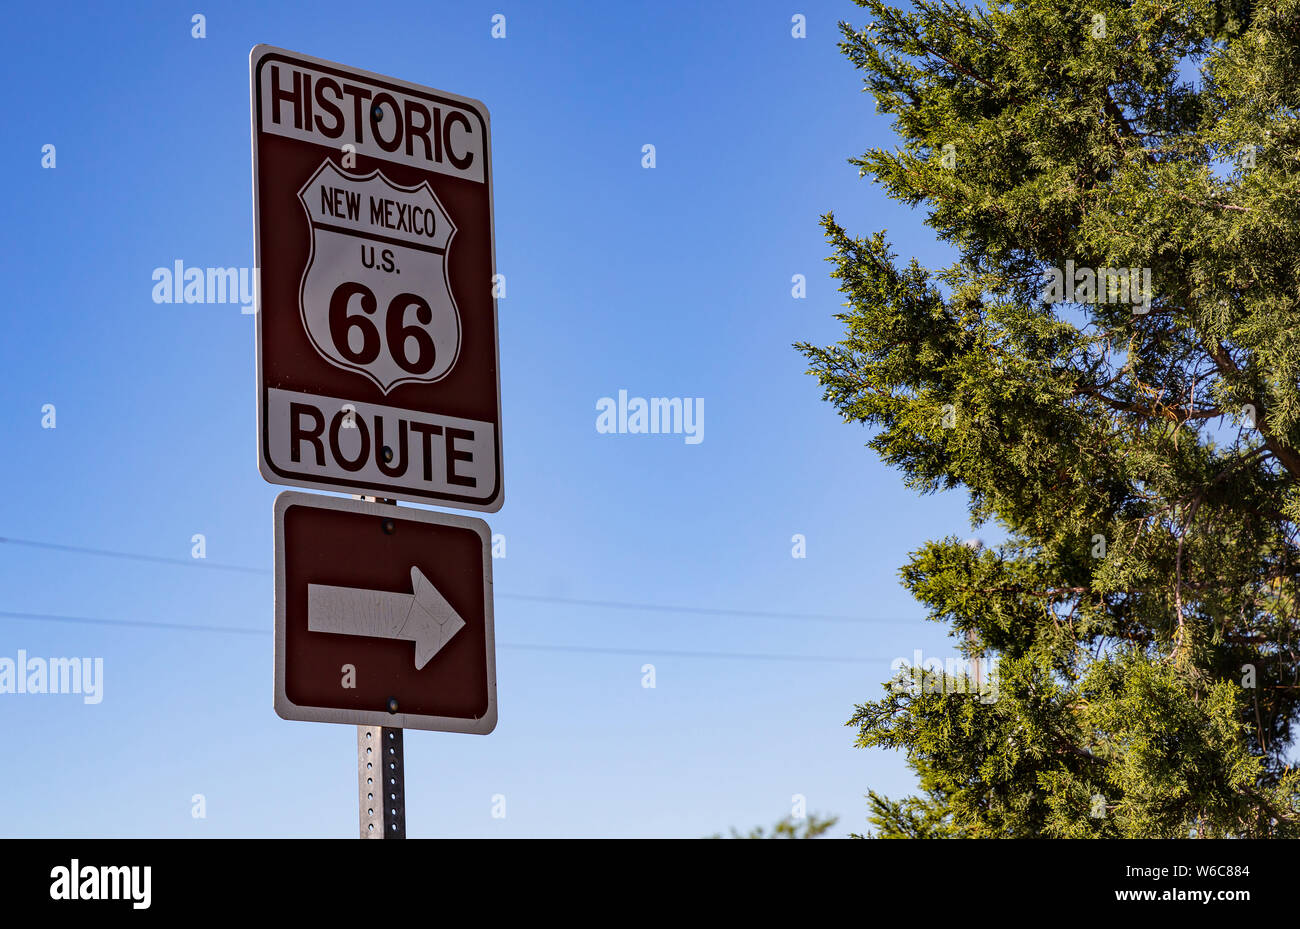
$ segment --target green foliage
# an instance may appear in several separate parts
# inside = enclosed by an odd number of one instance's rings
[[[812,839],[821,837],[838,822],[838,817],[820,817],[816,814],[809,814],[806,818],[800,819],[790,816],[776,823],[768,833],[762,826],[756,827],[746,834],[741,834],[733,827],[730,831],[729,839]],[[720,833],[707,837],[714,840],[724,838]]]
[[[948,799],[941,781],[930,772],[924,759],[918,759],[914,764],[919,773],[923,796],[892,800],[873,791],[868,794],[870,809],[869,821],[877,828],[876,834],[866,836],[852,834],[853,839],[866,837],[930,839],[959,837],[960,831],[953,825]]]
[[[902,749],[921,778],[921,794],[898,802],[870,793],[870,821],[880,836],[1300,836],[1300,775],[1290,764],[1300,699],[1297,621],[1300,490],[1300,0],[1257,3],[1199,0],[1013,0],[980,7],[921,0],[902,10],[877,0],[857,0],[874,18],[863,30],[841,23],[843,49],[894,126],[901,147],[872,149],[853,162],[893,198],[925,210],[926,222],[957,257],[938,271],[898,261],[883,232],[853,238],[828,214],[823,221],[845,304],[843,340],[829,347],[797,345],[844,421],[869,426],[871,447],[919,492],[964,488],[973,525],[997,525],[1007,541],[977,552],[952,537],[926,544],[901,571],[903,583],[969,654],[998,660],[996,701],[885,684],[885,698],[855,708],[858,745]],[[1046,270],[1078,267],[1151,269],[1149,312],[1106,291],[1074,302],[1048,302]]]

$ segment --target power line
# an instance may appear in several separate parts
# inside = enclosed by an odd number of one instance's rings
[[[18,619],[26,619],[50,622],[148,628],[181,631],[213,632],[264,636],[271,633],[267,630],[244,627],[171,623],[132,620],[105,619],[34,613],[0,611],[0,617]]]
[[[863,624],[905,624],[914,620],[855,617],[830,614],[781,612],[720,608],[714,608],[585,599],[519,594],[501,594],[496,596],[507,599],[629,610],[657,611],[699,615],[811,620]]]
[[[634,655],[639,656],[651,654],[688,658],[707,658],[835,663],[865,664],[882,663],[888,659],[856,657],[769,654],[671,650],[658,648],[642,649],[511,643],[498,643],[499,647],[520,650],[580,652],[599,654]]]
[[[651,655],[666,655],[671,657],[782,661],[825,663],[872,664],[881,662],[885,659],[857,657],[697,651],[687,651],[657,648],[615,648],[554,644],[522,643],[499,643],[498,648],[518,650],[642,656]],[[177,624],[148,621],[109,619],[7,611],[0,611],[0,617],[12,619],[76,624],[157,629],[172,631],[225,633],[261,636],[270,636],[270,630],[233,626]]]
[[[67,545],[31,540],[0,537],[0,543],[74,553],[91,555],[188,567],[200,567],[212,569],[254,574],[271,574],[269,570],[250,567],[209,562],[204,559],[182,559]]]
[[[525,594],[498,593],[494,595],[500,599],[598,608],[697,615],[834,622],[856,624],[912,624],[915,619],[857,617],[831,614],[752,610],[656,604]],[[173,558],[95,548],[68,545],[32,540],[0,537],[0,543],[59,551],[195,568],[202,568],[269,576],[273,572],[269,569],[210,562],[205,559]]]

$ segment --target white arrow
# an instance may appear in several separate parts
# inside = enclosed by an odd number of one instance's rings
[[[420,670],[466,623],[416,566],[411,566],[412,594],[314,584],[308,584],[308,627],[310,631],[328,633],[415,641],[415,667]]]

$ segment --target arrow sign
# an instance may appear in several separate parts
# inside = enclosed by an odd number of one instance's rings
[[[490,527],[481,519],[366,501],[286,491],[275,499],[275,711],[282,719],[480,734],[492,733],[498,720]],[[340,679],[341,666],[348,664],[361,673]]]
[[[412,594],[314,584],[308,584],[308,630],[316,632],[413,641],[415,645],[415,668],[421,670],[466,623],[418,567],[411,566]]]

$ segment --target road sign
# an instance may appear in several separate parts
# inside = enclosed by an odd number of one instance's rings
[[[257,334],[260,472],[271,482],[496,512],[503,496],[489,117],[478,101],[259,44],[250,54],[256,260],[259,271]]]
[[[284,719],[487,734],[497,720],[490,531],[482,519],[363,501],[285,491],[275,503],[275,710]]]

